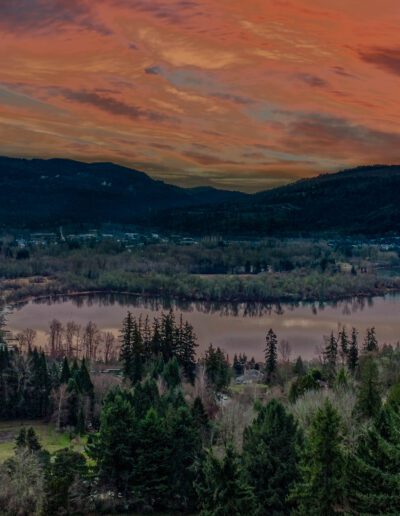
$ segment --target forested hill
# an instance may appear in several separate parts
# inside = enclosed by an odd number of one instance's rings
[[[262,236],[270,234],[328,231],[358,234],[379,234],[400,231],[400,166],[381,166],[361,167],[332,174],[327,174],[271,190],[249,195],[206,187],[184,189],[155,180],[144,173],[109,163],[86,163],[61,159],[39,160],[0,158],[0,227],[47,227],[62,224],[88,223],[92,224],[113,223],[142,223],[158,229],[193,234],[216,234],[238,236]]]
[[[0,162],[0,227],[35,227],[74,223],[131,223],[141,219],[147,219],[150,214],[159,210],[173,207],[194,206],[201,204],[217,203],[245,198],[245,194],[208,188],[192,189],[179,188],[151,178],[144,173],[109,163],[98,163],[88,164],[71,160],[57,159],[44,160],[36,159],[28,160],[1,157]]]
[[[207,208],[199,207],[189,210],[177,210],[167,216],[156,217],[156,223],[175,230],[201,234],[211,232],[227,235],[247,235],[260,236],[270,234],[324,231],[332,231],[353,234],[380,234],[392,232],[400,232],[400,166],[378,166],[361,167],[332,174],[323,175],[271,190],[258,193],[240,202],[226,203]]]

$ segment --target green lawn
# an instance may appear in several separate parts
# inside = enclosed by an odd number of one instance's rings
[[[68,433],[59,432],[55,429],[54,425],[36,421],[23,421],[16,420],[7,422],[0,422],[0,463],[14,455],[15,438],[22,426],[29,428],[31,425],[35,430],[43,447],[51,453],[66,447],[82,452],[86,441],[85,438],[75,438],[71,441]]]

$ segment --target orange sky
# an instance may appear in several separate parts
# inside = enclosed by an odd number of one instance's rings
[[[281,184],[295,179],[359,164],[400,162],[400,0],[172,0],[9,0],[0,2],[0,151],[2,155],[29,157],[67,157],[88,161],[112,161],[143,170],[160,179],[184,186],[207,184],[220,187],[253,191]]]

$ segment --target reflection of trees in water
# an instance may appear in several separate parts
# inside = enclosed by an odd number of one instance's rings
[[[275,315],[282,316],[287,312],[292,312],[299,308],[309,308],[314,316],[328,308],[340,310],[343,315],[349,315],[374,306],[374,297],[356,297],[340,301],[321,302],[302,302],[268,303],[250,302],[244,303],[191,301],[175,300],[168,297],[150,297],[131,294],[113,294],[95,293],[71,296],[65,295],[57,295],[34,299],[31,303],[51,305],[70,302],[78,308],[98,306],[119,306],[140,308],[156,312],[173,310],[187,312],[197,312],[205,314],[217,314],[223,317],[258,317]],[[14,305],[11,309],[19,311],[26,306],[29,302],[22,302]],[[380,297],[383,299],[400,299],[399,293]]]

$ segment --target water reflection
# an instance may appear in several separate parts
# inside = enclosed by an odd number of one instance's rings
[[[240,303],[226,302],[185,301],[164,297],[150,297],[131,294],[112,294],[95,293],[70,296],[66,295],[58,295],[38,298],[31,301],[26,301],[14,304],[12,309],[18,311],[30,304],[51,306],[68,302],[79,308],[98,306],[106,307],[110,306],[133,307],[142,307],[147,310],[156,311],[168,311],[172,309],[176,311],[191,312],[195,311],[207,314],[215,314],[228,317],[258,317],[275,314],[281,316],[293,311],[301,307],[309,308],[312,314],[317,315],[323,312],[328,307],[339,311],[344,315],[350,315],[362,310],[366,307],[373,308],[375,299],[399,299],[399,294],[388,295],[379,297],[355,297],[347,300],[314,303],[310,302],[263,303],[255,302]]]
[[[367,327],[376,326],[381,343],[398,341],[400,336],[400,295],[396,294],[383,297],[367,298],[359,297],[331,303],[224,303],[184,302],[166,298],[153,298],[122,294],[93,294],[68,297],[64,296],[50,297],[16,305],[7,317],[9,330],[20,331],[26,328],[36,329],[41,345],[46,342],[49,322],[55,318],[66,324],[69,320],[84,326],[91,320],[101,329],[118,333],[122,320],[128,309],[136,315],[148,315],[151,319],[172,308],[183,315],[194,327],[199,338],[200,350],[204,350],[211,342],[222,347],[230,354],[246,352],[248,356],[254,355],[256,359],[262,359],[266,332],[271,326],[280,338],[289,341],[293,350],[293,356],[302,355],[306,358],[312,358],[323,343],[323,337],[345,324],[349,330],[353,326],[359,328],[361,338]]]

